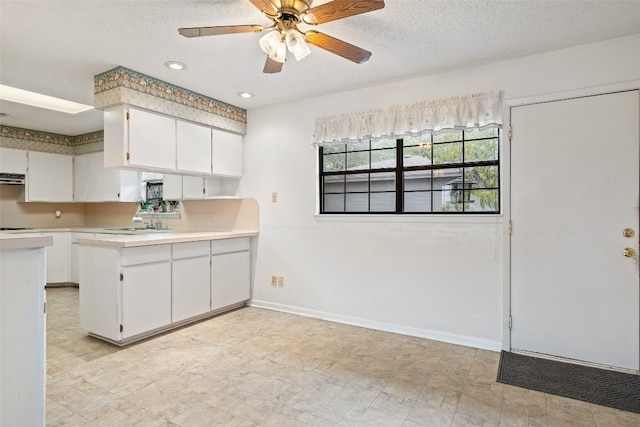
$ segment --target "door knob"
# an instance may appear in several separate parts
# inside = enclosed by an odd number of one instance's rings
[[[634,236],[634,230],[629,228],[625,228],[622,233],[624,237],[630,238]]]
[[[626,257],[635,257],[636,255],[636,251],[632,248],[628,248],[630,247],[623,249],[623,255]]]

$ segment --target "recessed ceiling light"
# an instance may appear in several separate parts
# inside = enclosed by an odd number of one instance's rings
[[[95,107],[78,103],[34,92],[32,92],[4,85],[0,85],[0,99],[4,100],[33,106],[62,112],[70,114],[75,114],[92,109]]]
[[[242,92],[238,93],[239,96],[245,98],[250,98],[254,96],[254,94],[247,92]]]
[[[183,70],[187,68],[186,64],[176,61],[168,61],[163,64],[167,67],[174,70]]]

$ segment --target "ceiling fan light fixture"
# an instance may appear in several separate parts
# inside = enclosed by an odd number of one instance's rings
[[[298,31],[294,29],[289,29],[286,33],[285,38],[286,44],[289,50],[289,51],[293,53],[297,61],[299,61],[311,53],[311,51],[307,45],[304,38],[303,34]]]
[[[278,45],[281,41],[281,35],[278,30],[274,30],[269,32],[259,39],[259,43],[260,47],[266,54],[271,55],[276,51]]]
[[[270,58],[280,63],[284,63],[286,59],[287,47],[285,42],[281,41],[276,47],[274,51],[270,54],[269,55]]]

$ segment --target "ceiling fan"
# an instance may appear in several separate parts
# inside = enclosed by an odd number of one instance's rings
[[[189,38],[207,36],[249,32],[268,32],[260,40],[260,46],[267,55],[263,73],[277,73],[281,71],[288,51],[300,60],[311,52],[306,43],[316,46],[354,62],[360,64],[368,60],[371,55],[370,52],[346,42],[314,30],[303,32],[298,28],[298,24],[316,25],[384,8],[384,0],[334,0],[316,7],[311,7],[312,0],[248,0],[273,22],[270,26],[256,25],[241,25],[181,28],[177,31],[182,35]]]

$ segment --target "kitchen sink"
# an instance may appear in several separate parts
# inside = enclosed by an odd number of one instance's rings
[[[148,233],[165,232],[169,232],[169,229],[159,229],[140,227],[118,227],[114,228],[106,228],[103,230],[110,231],[120,231],[139,232]]]

